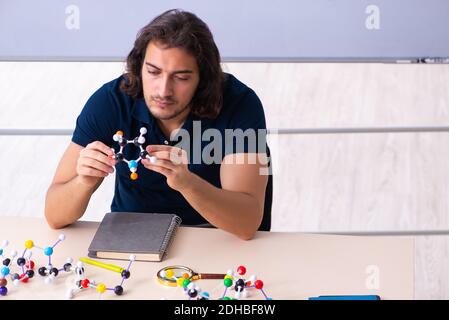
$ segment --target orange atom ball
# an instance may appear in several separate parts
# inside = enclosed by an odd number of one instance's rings
[[[132,173],[131,173],[130,177],[132,180],[136,180],[138,178],[138,174],[134,172]]]
[[[120,130],[115,133],[118,135],[123,136],[124,133],[122,133],[124,132]]]

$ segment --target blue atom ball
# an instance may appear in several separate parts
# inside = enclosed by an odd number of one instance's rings
[[[8,267],[4,266],[1,270],[1,274],[4,276],[7,276],[9,274],[10,270]]]
[[[2,286],[4,287],[0,287],[0,296],[5,296],[7,295],[7,291],[8,291],[6,287]]]
[[[129,160],[128,166],[130,169],[133,168],[137,168],[137,166],[138,166],[136,161],[135,160],[131,160],[130,162]]]
[[[44,249],[44,254],[47,256],[51,256],[53,253],[53,248],[49,247],[48,247]]]

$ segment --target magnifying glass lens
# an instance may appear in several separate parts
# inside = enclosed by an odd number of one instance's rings
[[[227,274],[205,273],[201,273],[201,275],[195,272],[191,269],[185,266],[177,265],[173,266],[166,267],[158,271],[157,276],[160,283],[166,285],[170,286],[174,286],[184,287],[191,281],[202,279],[223,279]]]
[[[172,286],[182,286],[184,281],[184,280],[189,279],[189,280],[193,277],[194,273],[191,269],[186,267],[180,266],[170,266],[172,267],[167,267],[159,271],[158,276],[158,277],[164,285],[165,284]]]

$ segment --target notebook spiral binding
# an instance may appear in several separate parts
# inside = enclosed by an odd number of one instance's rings
[[[168,250],[167,250],[173,240],[174,236],[174,234],[180,225],[182,221],[182,220],[179,216],[175,215],[174,215],[169,227],[168,231],[165,236],[163,243],[161,245],[161,252],[163,252],[163,254],[161,258],[161,262],[165,257],[166,255]]]

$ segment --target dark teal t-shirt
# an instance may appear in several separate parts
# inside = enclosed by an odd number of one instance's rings
[[[218,117],[214,119],[200,118],[190,114],[183,125],[182,132],[191,134],[188,153],[190,157],[189,170],[220,189],[220,162],[227,154],[242,152],[266,152],[265,136],[261,139],[262,135],[256,134],[257,142],[262,148],[249,144],[247,139],[238,144],[236,139],[229,140],[229,130],[241,129],[244,133],[248,128],[263,134],[266,129],[265,117],[263,107],[255,92],[230,74],[226,74],[226,79],[223,95],[223,104]],[[144,136],[146,140],[144,147],[150,144],[165,144],[183,146],[186,141],[177,137],[172,141],[164,135],[149,110],[143,98],[135,100],[121,91],[119,87],[124,77],[120,77],[103,85],[89,98],[77,119],[72,141],[83,147],[94,141],[100,141],[118,151],[119,147],[117,142],[113,141],[113,135],[119,130],[123,131],[124,137],[129,140],[139,136],[140,127],[144,127],[148,130]],[[190,225],[208,223],[185,199],[182,194],[168,186],[165,176],[147,169],[139,163],[137,172],[139,176],[137,180],[130,180],[130,170],[125,162],[120,162],[116,165],[115,184],[115,191],[111,206],[111,211],[120,211],[158,213],[174,213],[180,216],[183,224]],[[140,150],[137,146],[130,144],[123,149],[126,160],[138,159]],[[221,134],[222,139],[216,139],[217,132]],[[264,217],[264,221],[270,221],[269,217]],[[270,229],[265,226],[264,230]]]

